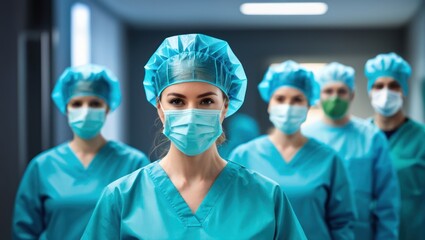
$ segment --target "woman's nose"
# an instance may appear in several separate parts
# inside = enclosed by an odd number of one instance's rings
[[[199,108],[198,104],[195,102],[188,102],[187,107],[189,109]]]

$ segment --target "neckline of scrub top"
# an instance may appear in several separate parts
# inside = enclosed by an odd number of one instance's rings
[[[318,127],[324,128],[329,131],[337,131],[344,130],[350,128],[353,124],[353,116],[350,116],[350,118],[348,122],[343,125],[338,125],[340,126],[335,125],[331,125],[325,122],[323,121],[325,120],[319,120],[318,122],[320,126]]]
[[[152,164],[151,168],[146,168],[157,189],[161,191],[164,196],[175,211],[181,221],[188,227],[201,227],[221,196],[225,194],[225,190],[230,186],[231,180],[235,178],[237,165],[231,162],[228,162],[218,175],[194,214],[188,205],[165,171],[159,163],[161,161],[157,161]]]
[[[311,145],[313,139],[307,138],[307,143],[306,141],[302,147],[294,154],[292,158],[289,162],[285,161],[284,157],[281,154],[277,148],[271,140],[268,134],[265,139],[267,145],[268,143],[269,147],[265,149],[271,149],[272,151],[272,155],[275,155],[280,157],[279,161],[282,162],[283,166],[292,167],[293,167],[298,163],[296,162],[301,161],[302,158],[306,149]],[[304,159],[307,160],[308,158]]]
[[[70,156],[69,162],[75,166],[79,171],[87,172],[94,168],[98,163],[101,159],[106,159],[108,150],[111,143],[111,141],[107,141],[99,150],[94,157],[87,167],[84,167],[84,166],[75,153],[70,146],[70,142],[66,143],[65,145],[65,149]]]
[[[384,133],[386,137],[389,141],[391,144],[390,138],[391,140],[394,136],[394,139],[396,139],[399,137],[397,136],[401,134],[405,131],[403,129],[410,125],[410,124],[408,123],[412,121],[407,117],[406,116],[402,124],[398,126],[398,127],[394,129],[389,131],[385,131],[381,129],[380,130]],[[370,122],[375,126],[379,128],[376,124],[374,120],[374,118],[369,118]]]
[[[406,117],[406,119],[398,128],[393,131],[395,131],[388,139],[391,146],[392,146],[394,141],[391,141],[391,139],[399,139],[399,135],[400,135],[406,132],[405,128],[407,128],[413,124],[413,123],[410,119]]]

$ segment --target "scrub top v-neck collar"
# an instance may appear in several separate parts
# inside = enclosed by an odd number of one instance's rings
[[[274,144],[271,140],[269,136],[266,136],[265,141],[266,145],[269,145],[264,149],[269,149],[272,151],[272,155],[274,156],[278,156],[280,158],[276,159],[282,163],[277,166],[292,167],[293,167],[297,166],[299,161],[302,161],[298,164],[300,164],[308,159],[307,157],[304,157],[305,153],[304,149],[308,148],[311,143],[311,139],[307,138],[307,140],[301,148],[293,155],[292,159],[288,162],[287,162]]]
[[[317,122],[321,128],[325,129],[323,130],[334,132],[345,131],[350,128],[352,127],[353,123],[353,118],[354,117],[350,116],[349,120],[345,123],[341,125],[333,125],[324,121],[325,120],[320,120]]]
[[[109,141],[108,141],[101,147],[87,167],[84,167],[84,166],[70,146],[68,141],[65,145],[65,150],[66,154],[70,156],[69,159],[69,163],[75,167],[76,171],[84,173],[88,173],[94,171],[92,170],[97,168],[96,166],[100,164],[100,162],[104,162],[103,160],[107,158],[109,146],[111,142]]]
[[[195,213],[194,214],[188,205],[164,170],[159,164],[159,161],[156,162],[152,163],[152,167],[148,168],[148,172],[156,187],[162,193],[186,227],[201,227],[221,196],[225,194],[225,190],[231,185],[231,180],[235,178],[237,165],[229,161],[217,177]]]

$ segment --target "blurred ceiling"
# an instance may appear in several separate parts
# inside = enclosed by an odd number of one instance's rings
[[[325,15],[317,16],[245,16],[240,11],[240,4],[253,1],[229,0],[96,0],[97,3],[126,22],[133,25],[146,28],[202,27],[217,28],[311,28],[375,28],[398,27],[407,23],[415,14],[424,0],[330,0],[320,1],[328,4],[328,11]],[[279,1],[266,1],[270,3]],[[298,0],[294,0],[293,2],[301,2]]]

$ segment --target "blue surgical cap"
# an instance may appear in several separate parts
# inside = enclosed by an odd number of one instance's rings
[[[299,90],[304,93],[304,94],[308,100],[310,105],[313,105],[314,101],[313,92],[314,76],[312,72],[302,67],[297,63],[291,60],[289,60],[277,65],[273,65],[269,67],[263,79],[258,86],[258,89],[263,100],[269,102],[274,92],[279,88],[284,86],[288,86]]]
[[[95,96],[104,100],[108,105],[111,111],[113,111],[119,106],[121,99],[120,85],[116,77],[106,68],[98,65],[89,64],[81,66],[67,68],[59,78],[52,92],[51,96],[58,109],[64,114],[66,114],[66,107],[68,103],[73,97],[82,96]]]
[[[408,86],[407,81],[411,74],[411,68],[409,64],[401,57],[394,53],[390,53],[386,54],[379,54],[374,58],[367,61],[365,65],[365,74],[368,79],[368,91],[371,91],[373,85],[379,77],[390,77],[397,81],[400,85],[402,89],[405,96],[407,96],[408,90]]]
[[[332,62],[324,67],[320,72],[318,75],[317,80],[318,84],[320,85],[320,89],[321,89],[327,84],[335,82],[341,82],[345,84],[353,93],[355,89],[355,71],[352,67],[346,66],[342,64],[336,62]]]
[[[220,88],[229,99],[229,108],[226,116],[230,116],[240,108],[244,100],[247,84],[246,75],[240,62],[232,51],[227,42],[206,35],[198,34],[188,34],[169,37],[164,40],[145,66],[145,77],[143,83],[147,99],[152,105],[156,106],[156,100],[161,94],[164,89],[170,85],[187,82],[205,82]]]

